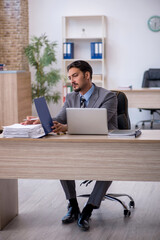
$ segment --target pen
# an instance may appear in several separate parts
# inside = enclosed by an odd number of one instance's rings
[[[24,119],[23,118],[24,121],[31,120],[39,120],[39,118],[37,116],[36,118]]]

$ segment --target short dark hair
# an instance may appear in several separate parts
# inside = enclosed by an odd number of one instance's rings
[[[90,73],[90,79],[92,79],[92,75],[93,71],[92,68],[88,62],[82,60],[78,60],[73,62],[67,66],[67,73],[71,68],[75,68],[74,67],[79,69],[81,69],[79,70],[83,72],[84,75],[87,71],[88,72]]]

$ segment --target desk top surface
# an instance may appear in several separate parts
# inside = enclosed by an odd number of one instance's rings
[[[116,91],[120,91],[128,93],[136,93],[134,92],[140,93],[145,92],[143,93],[148,92],[160,92],[160,88],[156,87],[158,88],[154,87],[156,88],[145,88],[131,89],[119,88],[121,89],[111,89],[114,91],[115,90]]]
[[[15,141],[20,142],[24,141],[29,142],[41,141],[58,142],[92,142],[97,143],[102,142],[100,143],[111,142],[148,142],[152,143],[155,142],[160,143],[160,130],[142,130],[142,134],[137,138],[123,137],[112,137],[105,135],[67,135],[69,134],[59,135],[51,134],[43,138],[38,139],[24,138],[3,138],[3,134],[0,134],[0,142],[5,141]]]

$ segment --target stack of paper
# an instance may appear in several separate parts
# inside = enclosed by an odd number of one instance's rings
[[[45,136],[43,128],[41,124],[29,125],[13,124],[14,125],[4,126],[3,129],[3,137],[8,138],[36,138],[40,137],[44,134]]]

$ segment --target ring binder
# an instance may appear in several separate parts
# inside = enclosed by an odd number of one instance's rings
[[[91,59],[102,59],[102,42],[91,42]]]
[[[63,58],[66,59],[73,59],[74,57],[74,43],[70,42],[67,42],[63,43]]]

